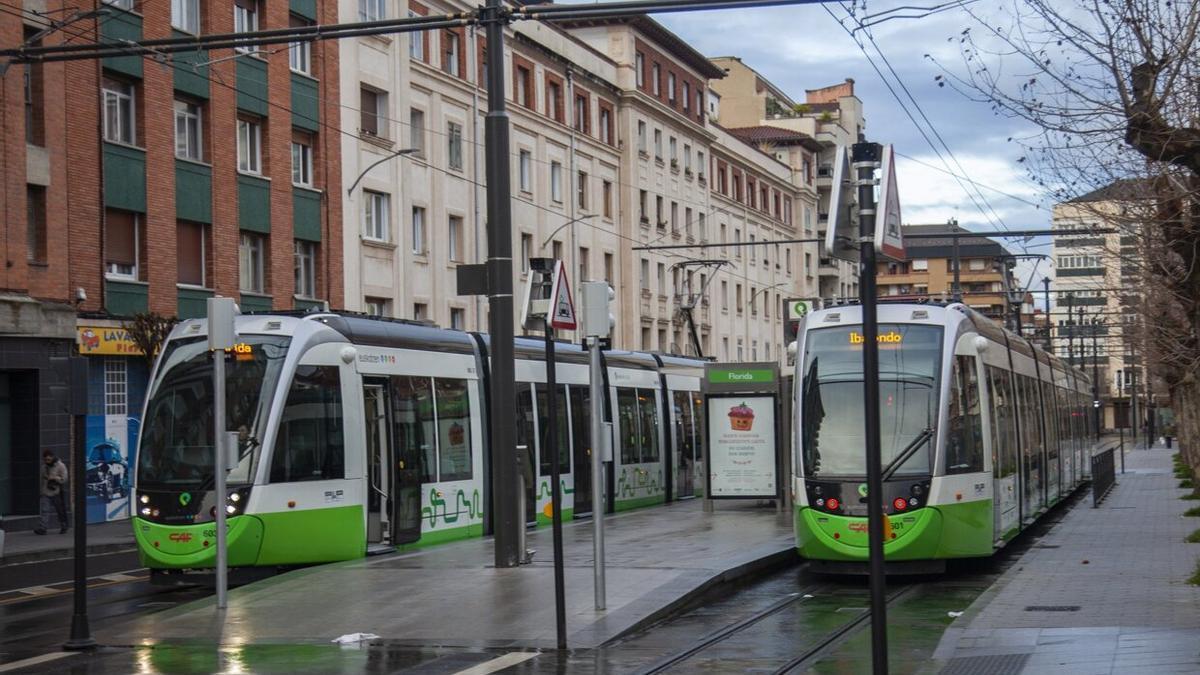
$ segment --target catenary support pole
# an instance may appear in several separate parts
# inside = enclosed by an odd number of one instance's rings
[[[962,298],[962,292],[960,280],[961,263],[960,256],[960,239],[956,234],[952,234],[952,267],[953,271],[952,292],[952,297],[955,302],[961,302]]]
[[[1049,277],[1044,277],[1042,281],[1044,289],[1045,301],[1046,339],[1045,344],[1047,353],[1054,354],[1052,334],[1053,330],[1053,323],[1051,318],[1050,305],[1050,283],[1051,281]]]
[[[867,476],[871,627],[872,631],[872,662],[874,675],[886,675],[888,668],[885,571],[883,540],[882,465],[880,440],[878,343],[876,271],[876,253],[873,239],[875,218],[874,176],[881,159],[882,149],[878,143],[859,142],[853,145],[852,156],[853,167],[857,172],[860,251],[860,304],[862,309],[865,438]],[[954,265],[957,271],[957,254]]]
[[[73,595],[74,605],[69,638],[63,646],[68,650],[83,650],[95,648],[96,644],[90,633],[87,603],[87,584],[86,441],[86,401],[87,391],[86,364],[83,357],[75,356],[70,358],[71,375],[69,379],[73,428],[73,440],[71,456],[71,479],[69,483],[73,497],[74,552],[74,580]]]
[[[487,186],[487,264],[491,368],[490,397],[493,413],[489,421],[491,434],[494,547],[494,561],[497,568],[515,567],[521,559],[518,528],[525,526],[519,520],[517,481],[517,462],[515,442],[515,398],[512,255],[509,154],[509,118],[506,111],[504,65],[504,29],[506,21],[501,0],[488,0],[481,16],[486,27],[488,110],[485,122],[485,182]]]
[[[1068,365],[1075,366],[1074,351],[1074,340],[1075,328],[1073,324],[1073,305],[1074,297],[1073,293],[1067,293],[1066,297],[1067,303],[1066,321],[1064,325],[1067,330],[1068,344]]]
[[[1093,319],[1092,328],[1093,378],[1093,410],[1095,439],[1099,443],[1101,422],[1101,415],[1098,365],[1100,356],[1098,350],[1098,334],[1102,324],[1098,319]]]
[[[547,315],[545,321],[545,356],[547,388],[547,430],[543,452],[548,452],[550,457],[551,479],[552,535],[553,543],[556,634],[557,649],[566,650],[565,588],[563,558],[561,503],[562,494],[561,485],[560,439],[558,433],[557,387],[556,378],[554,329],[551,325],[551,316]]]
[[[604,540],[604,520],[607,504],[603,465],[605,442],[604,438],[603,397],[603,378],[600,349],[601,341],[600,337],[592,336],[589,340],[589,362],[590,372],[589,395],[591,427],[591,454],[593,538],[595,609],[602,610],[606,608],[606,594]]]

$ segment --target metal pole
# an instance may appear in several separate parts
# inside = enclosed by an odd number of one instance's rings
[[[960,280],[960,261],[959,238],[956,233],[952,233],[953,263],[953,272],[952,297],[955,302],[961,302],[962,298],[962,294]],[[874,276],[874,271],[871,275]]]
[[[515,444],[515,398],[511,208],[510,203],[511,193],[509,163],[509,119],[506,113],[504,63],[504,30],[507,19],[501,0],[488,0],[480,16],[486,27],[487,49],[488,111],[485,122],[485,176],[487,207],[488,280],[491,363],[490,396],[493,412],[489,422],[491,434],[493,513],[495,566],[501,568],[517,566],[520,560],[518,529],[525,525],[519,521],[518,502],[522,497],[517,491],[517,462]]]
[[[559,450],[554,330],[551,324],[551,314],[545,317],[545,355],[547,390],[547,414],[548,418],[546,440],[542,450],[550,453],[551,479],[552,519],[557,649],[563,650],[567,649],[566,634],[565,599],[561,510],[561,469]]]
[[[1093,394],[1094,398],[1093,402],[1094,422],[1095,438],[1098,443],[1100,435],[1101,415],[1099,389],[1098,364],[1099,359],[1098,344],[1098,335],[1100,324],[1099,320],[1094,318],[1092,323],[1093,371]]]
[[[590,340],[589,358],[590,374],[589,388],[591,429],[591,464],[593,496],[592,500],[595,606],[598,611],[606,608],[604,536],[603,522],[606,511],[606,492],[604,483],[603,460],[603,451],[605,447],[603,411],[603,378],[600,348],[601,338],[593,336]]]
[[[69,640],[63,645],[66,650],[83,650],[95,648],[96,644],[90,633],[87,605],[87,562],[86,557],[87,545],[86,526],[87,522],[86,505],[86,417],[82,412],[86,411],[86,398],[82,407],[73,397],[86,397],[86,373],[81,378],[74,376],[70,378],[70,395],[73,399],[72,406],[74,437],[71,456],[71,488],[73,492],[74,542],[74,605]],[[70,365],[73,369],[87,366],[81,363],[77,365],[74,356]]]
[[[1138,433],[1138,397],[1136,376],[1137,372],[1135,368],[1131,367],[1127,369],[1130,376],[1131,394],[1132,398],[1131,403],[1132,427],[1132,437],[1133,448],[1136,452]],[[1151,443],[1147,443],[1148,448]]]
[[[1120,450],[1121,468],[1122,475],[1125,471],[1125,452],[1124,429],[1123,427],[1119,427]]]
[[[1075,365],[1074,358],[1074,334],[1075,332],[1073,324],[1073,304],[1074,298],[1073,293],[1067,293],[1067,309],[1065,325],[1067,329],[1068,343],[1068,365]]]
[[[860,248],[860,301],[863,317],[864,414],[865,418],[870,582],[873,674],[886,675],[888,667],[883,528],[882,478],[879,406],[879,383],[876,269],[876,253],[873,238],[875,217],[874,176],[881,159],[881,145],[874,143],[860,142],[853,145],[852,162],[857,172]],[[955,288],[957,292],[957,238],[955,238]]]
[[[1052,323],[1050,309],[1050,281],[1049,277],[1044,277],[1043,282],[1045,298],[1046,337],[1046,348],[1049,353],[1054,354],[1052,335]]]
[[[227,598],[227,555],[226,508],[226,450],[224,446],[226,440],[225,425],[225,369],[226,353],[223,348],[211,350],[213,362],[214,422],[215,486],[214,491],[216,542],[216,584],[217,606],[219,610],[225,609]]]

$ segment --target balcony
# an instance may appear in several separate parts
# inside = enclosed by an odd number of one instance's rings
[[[821,258],[819,262],[818,273],[820,277],[827,277],[838,278],[840,274],[841,261],[833,258]]]

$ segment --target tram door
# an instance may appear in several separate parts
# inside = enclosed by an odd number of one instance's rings
[[[367,543],[388,543],[390,537],[388,499],[390,488],[388,474],[391,464],[385,385],[381,382],[369,382],[364,384],[363,396],[366,431],[366,452],[368,467],[367,508]]]
[[[433,444],[432,429],[432,397],[429,378],[393,376],[388,391],[391,414],[391,448],[384,456],[390,456],[392,471],[391,493],[394,497],[391,501],[392,544],[402,544],[418,541],[421,533],[421,505],[422,453]]]
[[[691,497],[694,493],[694,471],[695,457],[693,413],[690,393],[685,391],[673,391],[671,400],[673,427],[675,482],[674,494],[676,499]]]

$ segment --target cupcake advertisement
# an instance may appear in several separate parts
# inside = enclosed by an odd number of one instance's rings
[[[775,396],[709,396],[707,413],[710,455],[709,494],[715,498],[774,498],[777,494],[777,488]]]

